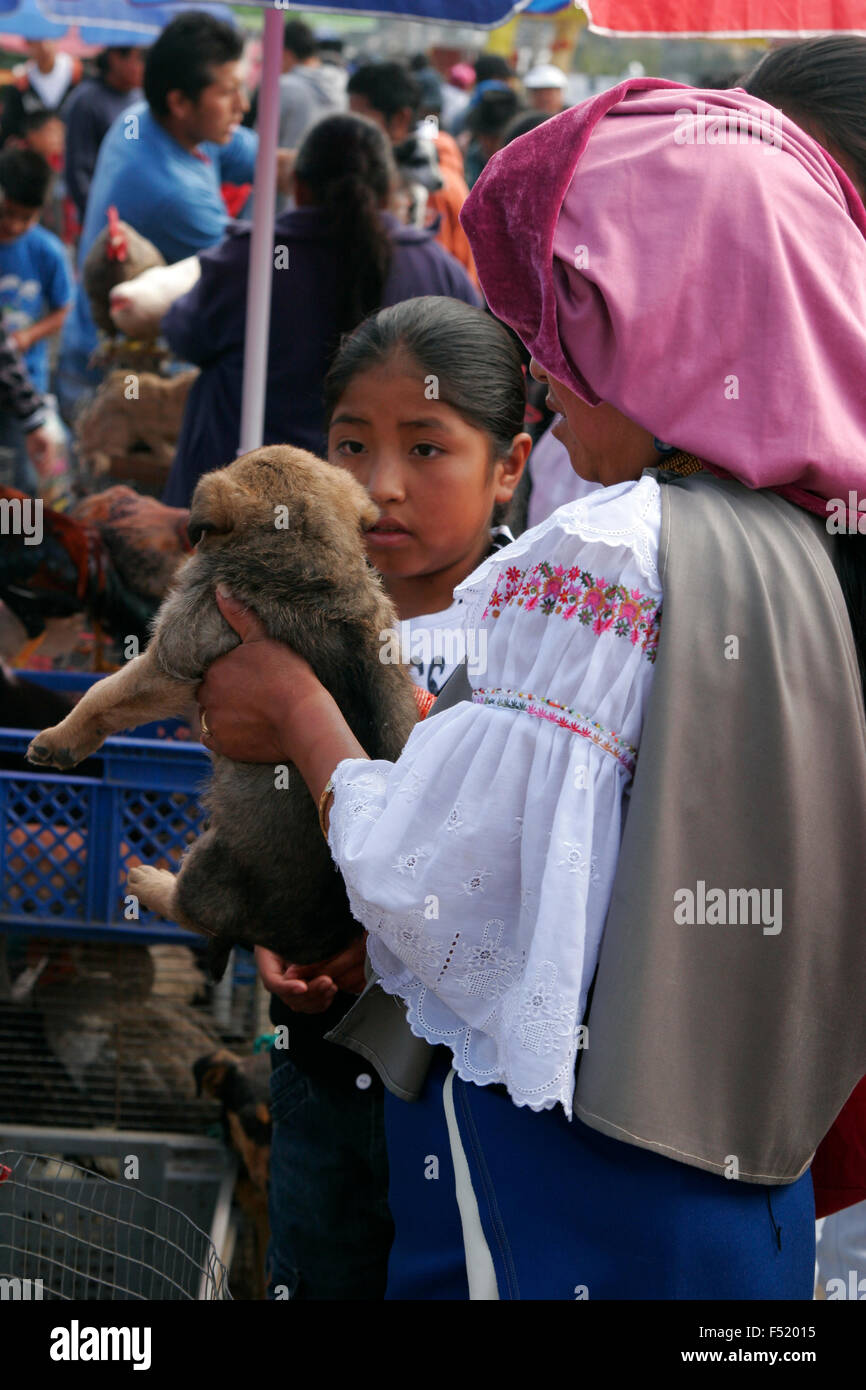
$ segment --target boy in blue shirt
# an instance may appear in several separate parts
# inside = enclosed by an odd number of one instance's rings
[[[22,354],[29,377],[38,393],[44,394],[48,389],[49,371],[47,339],[60,331],[72,300],[73,286],[62,242],[38,223],[50,187],[51,171],[45,160],[32,150],[12,148],[0,152],[0,305],[11,346]],[[15,418],[0,418],[0,479],[28,492],[36,492],[37,481],[28,456],[24,434]]]
[[[147,53],[144,80],[145,101],[129,107],[116,118],[102,142],[88,196],[86,214],[79,249],[79,268],[106,224],[107,208],[116,205],[119,217],[152,242],[170,264],[220,242],[230,218],[220,192],[222,183],[248,183],[253,179],[258,137],[240,124],[249,105],[243,86],[241,63],[243,39],[234,28],[208,14],[189,11],[171,21]],[[101,377],[87,366],[99,339],[84,291],[79,286],[75,306],[63,334],[59,378],[61,409],[71,419],[76,401],[93,390]],[[279,158],[279,184],[287,189],[290,170],[288,151]]]

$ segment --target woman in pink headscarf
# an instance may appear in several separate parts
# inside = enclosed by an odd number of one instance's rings
[[[462,213],[487,301],[529,347],[576,473],[601,485],[488,559],[459,588],[469,625],[485,636],[488,669],[472,676],[464,696],[418,726],[397,763],[369,762],[311,671],[297,657],[250,642],[221,660],[246,671],[254,705],[277,673],[288,704],[279,737],[316,799],[376,976],[340,1039],[378,1067],[386,1085],[392,1211],[396,1226],[389,1297],[809,1299],[815,1258],[811,1157],[866,1067],[866,955],[860,914],[866,895],[866,734],[859,662],[865,652],[858,525],[866,494],[866,212],[848,176],[814,140],[771,107],[741,91],[709,92],[636,78],[541,125],[492,158]],[[217,719],[208,699],[208,721],[225,752],[231,718]]]

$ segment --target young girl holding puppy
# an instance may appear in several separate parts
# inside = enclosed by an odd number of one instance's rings
[[[397,609],[398,626],[382,635],[382,660],[408,661],[411,675],[430,701],[465,655],[471,671],[483,672],[484,649],[464,640],[461,603],[451,592],[485,556],[513,539],[502,520],[522,472],[531,441],[523,431],[525,392],[519,357],[503,328],[482,311],[447,298],[426,297],[404,302],[370,317],[344,344],[326,380],[325,399],[330,460],[351,472],[367,489],[382,514],[366,537],[367,551]],[[288,1027],[289,1050],[275,1050],[272,1086],[274,1130],[271,1158],[269,1288],[303,1298],[382,1298],[393,1228],[388,1208],[382,1082],[364,1060],[325,1038],[364,987],[364,939],[335,959],[313,967],[297,967],[260,947],[256,954],[263,980],[272,994],[271,1022]]]

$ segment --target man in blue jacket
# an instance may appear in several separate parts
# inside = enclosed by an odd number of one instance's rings
[[[148,52],[144,78],[145,100],[120,114],[103,140],[89,192],[78,257],[79,271],[94,241],[106,225],[109,206],[160,250],[170,264],[219,242],[230,219],[220,192],[222,184],[252,182],[258,141],[256,134],[240,125],[248,106],[241,75],[242,37],[232,26],[204,13],[188,11],[168,24]],[[98,338],[85,292],[79,284],[75,305],[62,337],[58,390],[64,412],[71,420],[77,400],[97,386],[101,375],[87,367]],[[280,164],[282,182],[288,186],[287,155]]]

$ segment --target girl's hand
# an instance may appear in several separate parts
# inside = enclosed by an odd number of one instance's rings
[[[291,759],[292,734],[297,721],[291,717],[308,700],[326,693],[307,662],[291,649],[268,638],[258,618],[241,603],[217,590],[216,598],[221,613],[242,639],[242,644],[212,663],[195,694],[207,724],[201,740],[213,751],[240,762],[278,764]]]
[[[242,639],[242,645],[214,661],[196,693],[205,726],[201,738],[207,747],[236,761],[280,764],[295,763],[316,803],[335,768],[342,760],[368,757],[349,728],[335,702],[304,659],[290,649],[269,639],[255,616],[219,587],[216,596],[221,613]]]
[[[364,969],[366,958],[366,931],[339,954],[313,967],[306,967],[321,972],[333,981],[336,987],[343,991],[355,994],[362,993],[367,983]]]
[[[255,956],[260,975],[266,988],[294,1010],[302,1012],[321,1012],[328,1008],[339,989],[356,994],[362,993],[366,983],[364,964],[366,957],[366,932],[342,952],[329,960],[306,966],[297,966],[286,961],[266,948],[255,947]]]
[[[321,966],[300,967],[287,962],[276,954],[258,945],[255,949],[255,956],[260,975],[266,988],[294,1011],[309,1013],[323,1012],[329,1007],[337,993],[337,986],[331,978],[321,973]],[[309,975],[309,980],[302,977]]]

